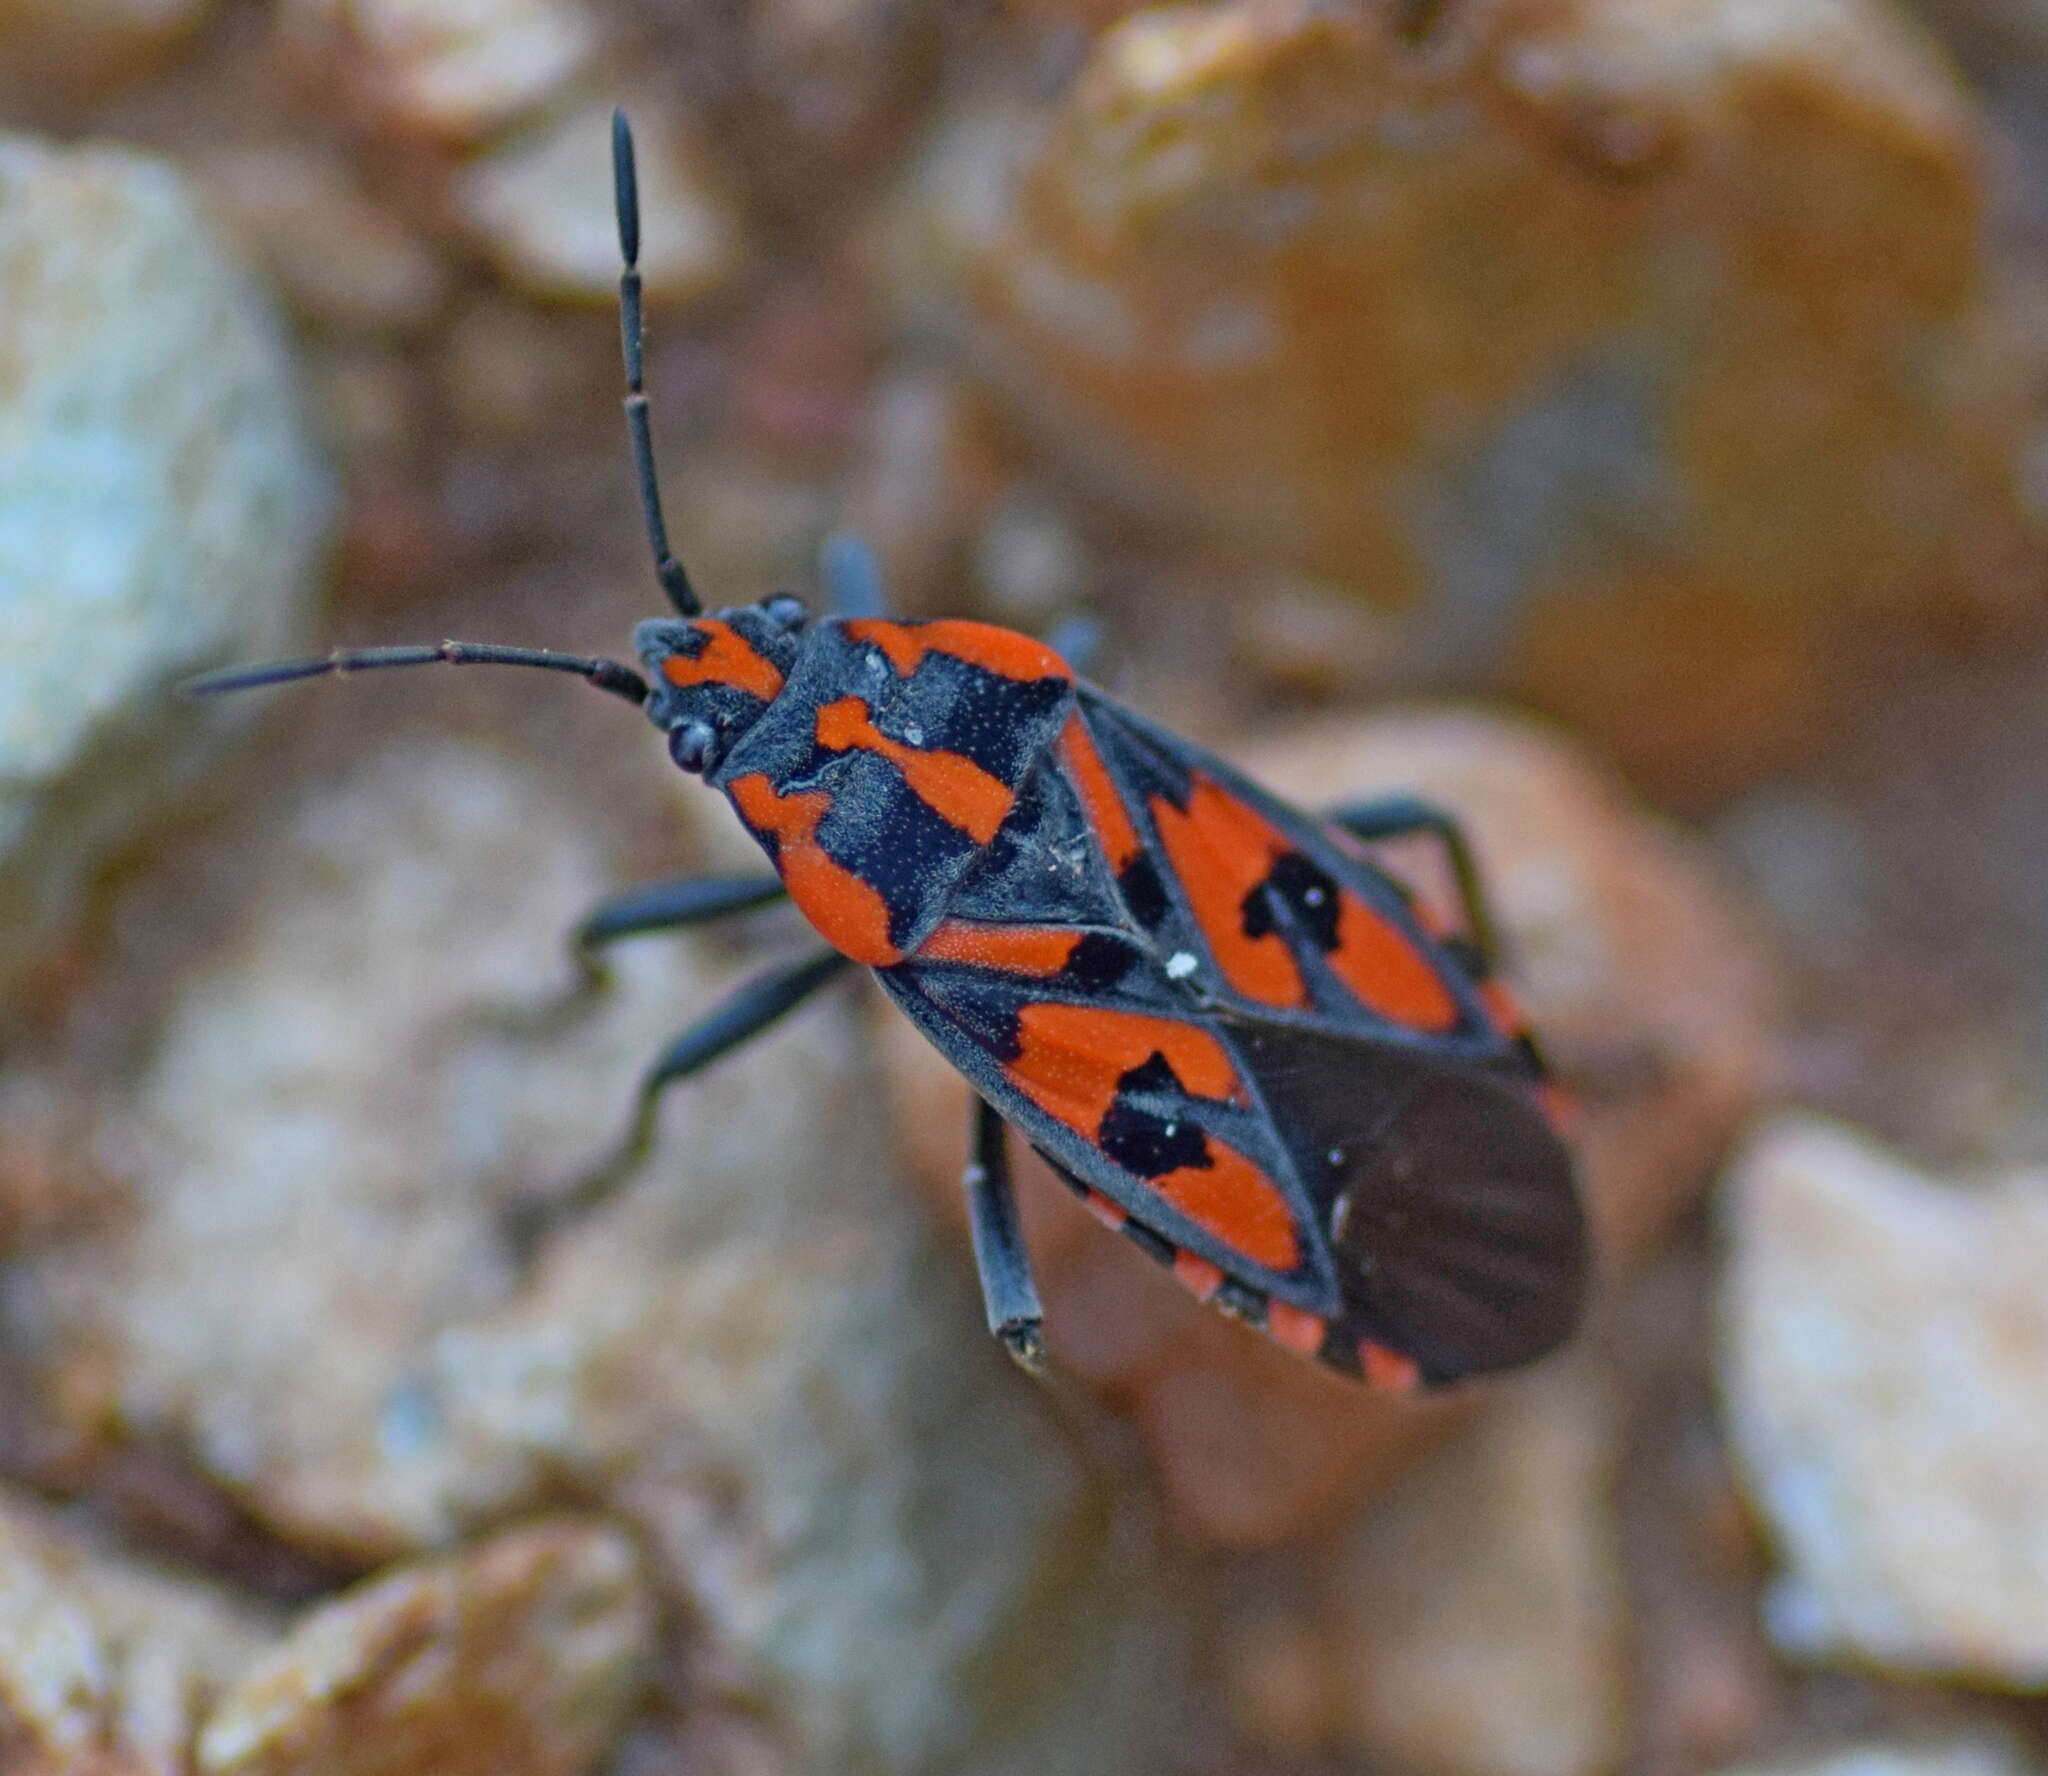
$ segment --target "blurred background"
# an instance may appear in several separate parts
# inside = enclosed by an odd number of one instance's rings
[[[0,0],[0,1767],[9,1772],[961,1776],[2027,1776],[2048,1750],[2048,9],[2037,0],[969,0]],[[1470,822],[1536,1023],[1574,1094],[1603,1282],[1587,1333],[1531,1375],[1423,1404],[1367,1394],[1201,1309],[1040,1175],[1023,1180],[1057,1374],[1032,1385],[986,1339],[955,1196],[966,1110],[958,1081],[851,985],[674,1098],[646,1174],[517,1270],[499,1234],[506,1204],[574,1177],[615,1136],[643,1062],[729,983],[796,940],[787,912],[626,947],[602,1007],[552,1020],[567,927],[610,887],[752,858],[731,820],[616,703],[537,675],[419,672],[196,707],[171,693],[193,671],[311,647],[460,637],[613,652],[656,607],[620,426],[607,116],[623,103],[640,131],[654,404],[674,536],[713,604],[813,588],[819,538],[859,529],[908,613],[1101,624],[1105,684],[1310,804],[1399,787],[1443,800]]]

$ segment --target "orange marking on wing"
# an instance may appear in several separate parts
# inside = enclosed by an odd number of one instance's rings
[[[1091,1189],[1082,1193],[1083,1204],[1098,1221],[1113,1231],[1121,1231],[1129,1220],[1123,1208],[1107,1197]]]
[[[1080,796],[1086,816],[1113,873],[1120,874],[1138,855],[1143,845],[1135,827],[1079,713],[1072,715],[1062,732],[1058,743],[1063,763]]]
[[[1298,1354],[1313,1357],[1321,1352],[1328,1324],[1322,1317],[1284,1302],[1272,1301],[1268,1303],[1267,1330],[1276,1342]]]
[[[1025,1004],[1018,1012],[1020,1053],[1005,1069],[1015,1084],[1046,1112],[1093,1142],[1114,1099],[1122,1075],[1162,1054],[1182,1084],[1191,1094],[1220,1101],[1248,1102],[1228,1054],[1215,1038],[1195,1025],[1123,1011],[1054,1003]]]
[[[861,698],[849,696],[820,707],[815,723],[818,743],[833,751],[860,749],[877,753],[898,767],[913,792],[943,818],[985,845],[991,841],[1015,802],[1012,789],[962,755],[953,752],[919,750],[882,734],[872,723],[869,707]]]
[[[977,666],[997,676],[1023,681],[1072,677],[1072,671],[1056,652],[1030,637],[995,625],[952,619],[908,625],[883,619],[858,619],[845,624],[845,632],[855,640],[875,645],[888,657],[899,676],[910,676],[928,652],[939,652]]]
[[[887,902],[869,883],[831,857],[817,838],[817,829],[833,801],[824,790],[779,794],[766,776],[756,772],[735,780],[726,788],[736,808],[753,831],[773,835],[777,839],[776,866],[794,902],[820,935],[849,958],[872,967],[889,966],[903,959],[890,938]]]
[[[717,619],[700,619],[692,627],[708,638],[703,650],[695,659],[673,654],[663,661],[662,674],[671,684],[682,687],[708,683],[728,685],[770,702],[779,694],[785,682],[782,672],[761,655],[730,625]]]
[[[1413,1391],[1419,1384],[1419,1370],[1414,1360],[1385,1346],[1369,1340],[1362,1340],[1357,1348],[1364,1377],[1373,1387],[1400,1392]]]
[[[1301,1261],[1292,1211],[1283,1192],[1256,1164],[1210,1135],[1206,1144],[1212,1163],[1206,1167],[1182,1167],[1147,1181],[1185,1216],[1235,1251],[1270,1269],[1288,1271]]]
[[[1270,1006],[1301,1007],[1309,1001],[1306,983],[1283,937],[1271,932],[1253,939],[1243,931],[1244,899],[1267,877],[1275,858],[1290,847],[1287,841],[1251,809],[1204,776],[1193,777],[1188,808],[1184,813],[1163,797],[1154,797],[1150,806],[1163,843],[1202,932],[1230,984],[1245,997]]]
[[[994,925],[951,919],[939,925],[915,952],[920,959],[964,963],[1037,978],[1047,978],[1061,973],[1083,938],[1080,932],[1062,928]]]
[[[1173,1272],[1176,1278],[1200,1300],[1205,1302],[1211,1299],[1222,1286],[1224,1274],[1220,1267],[1191,1253],[1176,1251],[1173,1262]]]
[[[1441,1032],[1456,1027],[1459,1006],[1430,959],[1398,925],[1376,911],[1347,889],[1340,896],[1336,947],[1327,954],[1330,967],[1364,1005],[1393,1022],[1427,1032]]]

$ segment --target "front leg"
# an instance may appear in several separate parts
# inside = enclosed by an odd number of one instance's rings
[[[1035,1373],[1043,1368],[1042,1311],[1019,1226],[1008,1166],[1006,1124],[992,1106],[978,1096],[974,1100],[970,1158],[964,1174],[974,1251],[990,1329],[1022,1367]]]

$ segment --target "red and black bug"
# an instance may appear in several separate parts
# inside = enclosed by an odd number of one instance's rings
[[[367,650],[210,675],[194,688],[215,693],[337,672],[428,663],[516,665],[574,672],[646,709],[679,765],[724,793],[774,865],[775,875],[657,883],[601,906],[577,933],[584,953],[627,934],[680,928],[787,895],[829,947],[748,983],[674,1043],[642,1080],[637,1119],[618,1157],[574,1194],[584,1203],[614,1186],[645,1148],[660,1091],[746,1041],[855,963],[864,967],[977,1093],[967,1191],[990,1327],[1028,1364],[1040,1359],[1040,1310],[1009,1189],[1004,1128],[1016,1128],[1090,1205],[1197,1293],[1300,1353],[1385,1385],[1435,1384],[1533,1361],[1566,1337],[1578,1317],[1587,1267],[1585,1230],[1569,1157],[1548,1116],[1543,1066],[1519,1012],[1494,975],[1491,928],[1465,840],[1447,815],[1401,798],[1308,818],[1090,685],[1048,644],[981,622],[890,620],[866,551],[842,538],[824,556],[831,615],[782,595],[708,616],[665,538],[643,389],[637,205],[631,137],[620,117],[614,135],[629,436],[658,576],[677,614],[641,624],[634,640],[643,671],[609,660],[476,644]],[[1415,833],[1442,844],[1462,893],[1465,929],[1451,933],[1369,855],[1370,844]]]

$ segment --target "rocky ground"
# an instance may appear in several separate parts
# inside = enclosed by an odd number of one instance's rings
[[[2039,1776],[2048,1758],[2048,527],[2048,10],[2022,0],[1364,0],[267,0],[0,0],[0,1772],[686,1776]],[[714,600],[808,587],[828,529],[869,536],[906,611],[1101,625],[1107,683],[1308,803],[1404,787],[1467,817],[1533,1014],[1573,1095],[1602,1281],[1587,1334],[1531,1376],[1421,1404],[1363,1392],[1201,1309],[1037,1174],[1023,1179],[1055,1369],[1034,1385],[985,1338],[957,1197],[963,1088],[864,986],[849,986],[672,1100],[635,1186],[517,1261],[504,1225],[612,1140],[645,1057],[795,929],[772,911],[717,936],[626,945],[609,996],[572,1017],[561,933],[605,889],[750,850],[618,705],[523,675],[420,673],[197,707],[170,694],[193,671],[307,646],[466,636],[605,651],[656,606],[620,437],[606,118],[620,102],[641,132],[654,390],[673,532]]]

